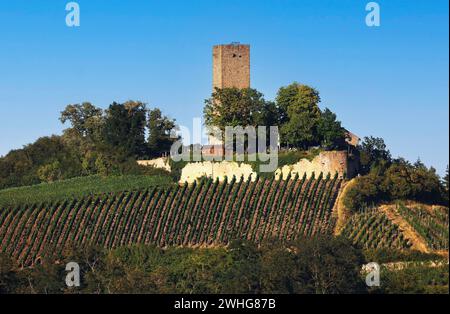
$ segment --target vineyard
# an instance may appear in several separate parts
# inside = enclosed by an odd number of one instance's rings
[[[342,181],[337,176],[324,178],[321,173],[317,178],[296,177],[279,180],[258,178],[255,182],[234,179],[220,183],[207,178],[191,185],[160,187],[153,187],[146,190],[125,192],[88,197],[60,202],[46,203],[2,209],[0,213],[0,234],[1,250],[25,265],[32,264],[44,254],[59,254],[66,246],[95,245],[112,248],[135,243],[155,244],[162,247],[169,246],[200,246],[225,245],[235,239],[245,239],[259,243],[266,239],[294,240],[305,236],[310,237],[317,234],[327,234],[332,232],[335,220],[332,216],[332,209]]]
[[[383,213],[376,210],[367,210],[367,211],[353,215],[344,228],[342,232],[342,235],[348,238],[355,244],[367,249],[378,248],[405,249],[410,247],[410,245],[399,229],[398,226],[391,222]]]
[[[449,215],[448,210],[441,207],[430,210],[416,206],[406,207],[403,205],[398,205],[397,210],[402,216],[425,240],[430,248],[434,250],[445,250],[449,248]]]
[[[0,190],[0,208],[5,207],[9,207],[20,204],[32,204],[42,202],[53,202],[75,198],[80,198],[105,193],[114,193],[129,190],[145,189],[155,186],[168,186],[172,184],[171,177],[159,175],[158,176],[140,175],[113,176],[105,177],[95,175],[94,176],[80,177],[49,183],[43,183],[31,186],[27,186]]]

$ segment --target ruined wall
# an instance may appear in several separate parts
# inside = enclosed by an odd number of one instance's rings
[[[151,166],[155,168],[158,168],[166,170],[170,172],[171,170],[170,164],[169,163],[168,158],[164,158],[163,157],[159,158],[151,160],[138,160],[137,163],[142,166]]]
[[[287,177],[290,172],[293,177],[297,174],[302,177],[305,173],[309,178],[314,173],[318,176],[321,172],[325,175],[338,173],[339,178],[349,177],[349,168],[351,168],[348,161],[348,155],[346,151],[326,151],[322,152],[311,161],[304,159],[301,160],[295,164],[291,165],[286,165],[274,172],[278,180],[282,174],[283,179]]]
[[[233,87],[242,89],[250,87],[250,45],[232,44],[229,45],[218,45],[213,47],[213,88],[231,88]]]
[[[235,175],[237,179],[244,175],[244,179],[251,178],[253,182],[256,178],[257,174],[252,169],[251,165],[242,163],[240,165],[236,162],[223,161],[221,162],[200,162],[190,163],[185,166],[182,170],[181,178],[180,183],[186,182],[191,183],[202,177],[217,178],[221,181],[224,181],[225,177],[231,178]]]
[[[327,151],[322,152],[311,161],[307,159],[302,159],[294,165],[286,165],[276,170],[275,175],[276,179],[285,178],[291,173],[292,179],[298,174],[302,177],[305,173],[309,178],[314,172],[317,177],[322,172],[325,176],[329,174],[333,177],[337,172],[339,178],[350,178],[354,176],[355,166],[353,161],[349,159],[346,151]],[[231,178],[234,176],[239,179],[242,175],[246,179],[251,176],[252,180],[256,179],[257,173],[252,169],[251,165],[243,163],[239,164],[235,162],[224,161],[220,162],[203,162],[189,163],[182,169],[182,173],[180,183],[186,182],[191,183],[202,177],[217,178],[221,181],[226,177]]]

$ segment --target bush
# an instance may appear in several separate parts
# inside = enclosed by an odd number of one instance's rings
[[[444,294],[448,294],[449,274],[449,270],[448,265],[433,267],[417,265],[413,265],[400,270],[394,270],[382,269],[380,276],[381,283],[380,287],[371,291],[373,293],[400,294],[435,294],[439,293]]]
[[[419,162],[413,165],[401,159],[396,161],[385,170],[374,168],[372,172],[365,176],[356,178],[356,183],[347,192],[344,198],[344,203],[346,207],[353,211],[357,211],[365,207],[378,204],[382,202],[388,202],[396,200],[412,200],[422,202],[429,204],[445,204],[442,194],[443,187],[439,177],[434,168],[427,169],[424,165]]]
[[[0,287],[7,287],[6,293],[178,293],[189,294],[227,293],[234,294],[281,293],[352,293],[364,291],[362,287],[363,281],[359,278],[360,254],[341,239],[323,238],[309,241],[305,241],[286,247],[277,242],[266,243],[259,248],[253,243],[245,241],[235,241],[227,248],[191,248],[171,247],[164,249],[153,246],[139,245],[117,248],[110,251],[95,247],[77,248],[66,247],[56,263],[44,256],[41,264],[22,270],[0,267]],[[70,261],[75,261],[80,265],[82,286],[76,289],[64,287],[65,264]]]
[[[372,249],[370,250],[366,250],[363,252],[365,259],[367,263],[374,262],[381,264],[385,263],[415,261],[419,262],[426,261],[436,261],[446,259],[440,255],[432,253],[426,253],[418,251],[412,250],[406,250],[384,249]]]
[[[344,205],[353,212],[360,211],[364,208],[379,202],[385,198],[383,193],[380,188],[382,178],[374,175],[368,175],[366,176],[355,178],[356,182],[351,188],[350,187],[344,197]]]
[[[6,254],[0,253],[0,294],[14,293],[17,283],[18,285],[18,280],[13,261],[9,258]]]
[[[349,241],[341,237],[336,238],[330,237],[319,237],[311,240],[302,240],[292,248],[297,252],[296,261],[296,266],[297,270],[294,276],[298,281],[294,283],[296,293],[334,294],[363,293],[367,290],[360,279],[360,270],[364,260],[362,253],[358,250],[352,247]]]

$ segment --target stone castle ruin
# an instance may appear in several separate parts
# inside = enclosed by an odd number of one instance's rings
[[[213,46],[212,52],[213,62],[213,90],[227,88],[237,88],[241,89],[250,88],[250,46],[238,43],[232,43],[230,44]],[[308,176],[321,173],[334,175],[336,172],[340,178],[351,178],[357,173],[358,161],[353,158],[349,158],[349,154],[350,148],[359,144],[359,138],[350,132],[348,132],[348,137],[349,151],[341,151],[321,152],[317,157],[312,160],[302,159],[298,163],[291,165],[287,165],[278,169],[275,173],[276,178],[286,178],[289,173],[294,176],[298,173],[300,175],[306,174]],[[230,178],[234,176],[256,179],[256,174],[248,164],[227,161],[217,162],[208,162],[192,162],[186,165],[182,171],[181,182],[187,182],[191,183],[202,177],[218,178],[222,181],[226,177]],[[210,135],[208,139],[209,145],[203,145],[202,150],[203,156],[223,155],[223,144],[221,140]],[[152,161],[140,161],[139,164],[162,168],[171,171],[166,158]],[[221,151],[216,151],[218,147],[222,147]]]

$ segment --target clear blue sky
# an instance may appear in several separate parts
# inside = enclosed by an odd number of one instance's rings
[[[159,108],[183,125],[191,125],[191,118],[202,114],[203,100],[209,96],[212,84],[211,45],[236,41],[251,44],[251,64],[252,86],[263,92],[268,99],[274,98],[279,87],[296,81],[314,86],[321,92],[323,106],[332,109],[347,128],[361,136],[373,135],[383,137],[394,156],[403,156],[413,161],[419,157],[428,165],[434,165],[442,174],[449,160],[449,57],[448,0],[377,0],[381,7],[381,27],[369,29],[365,24],[365,5],[370,1],[352,0],[181,0],[177,1],[161,0],[79,0],[81,11],[81,27],[69,29],[65,24],[65,0],[1,0],[0,5],[0,155],[31,142],[41,136],[60,133],[64,127],[58,122],[59,112],[68,104],[89,101],[105,109],[112,101],[141,100]]]

